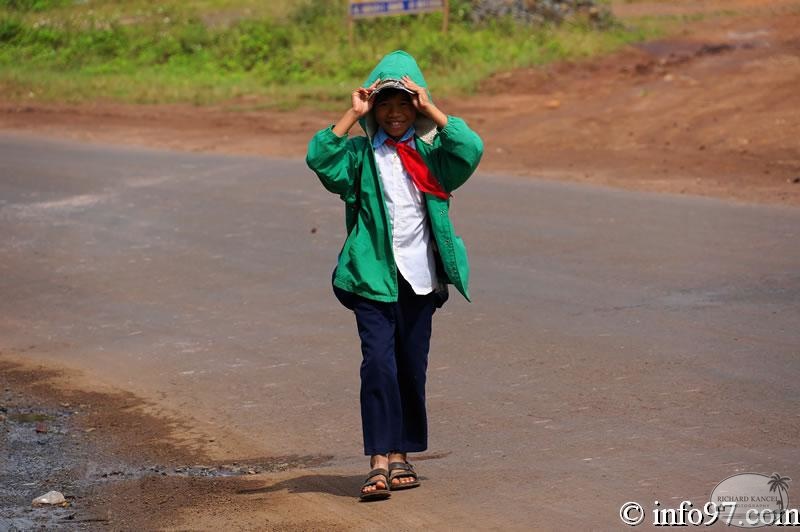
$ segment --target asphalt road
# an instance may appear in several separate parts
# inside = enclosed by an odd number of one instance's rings
[[[471,253],[473,304],[456,295],[435,317],[428,386],[431,447],[418,463],[425,485],[379,505],[358,505],[352,495],[368,466],[361,454],[358,384],[359,351],[353,316],[338,305],[330,290],[330,273],[345,231],[340,200],[325,191],[301,161],[179,153],[40,140],[30,137],[0,135],[0,349],[69,366],[193,418],[209,435],[231,434],[231,452],[255,455],[332,455],[324,467],[286,472],[272,495],[300,510],[323,513],[340,524],[446,528],[621,528],[617,510],[625,500],[665,506],[687,499],[703,503],[718,481],[744,470],[800,478],[800,209],[734,204],[710,199],[660,195],[479,174],[454,195],[453,218]]]

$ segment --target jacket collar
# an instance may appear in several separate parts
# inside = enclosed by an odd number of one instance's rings
[[[388,138],[390,138],[386,132],[380,127],[379,127],[372,140],[373,149],[376,149],[383,145]],[[415,129],[412,125],[405,133],[400,140],[400,142],[406,141],[411,138],[415,135]]]

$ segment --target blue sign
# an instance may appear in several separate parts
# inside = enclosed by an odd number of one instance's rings
[[[444,0],[397,0],[375,1],[368,1],[350,0],[350,16],[353,18],[362,18],[393,15],[410,14],[437,11],[444,9]]]

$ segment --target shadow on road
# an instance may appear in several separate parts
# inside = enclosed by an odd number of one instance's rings
[[[353,475],[349,476],[337,475],[326,475],[317,474],[302,476],[284,480],[271,485],[257,488],[237,490],[237,494],[250,494],[268,493],[286,490],[290,493],[324,493],[337,496],[352,498],[358,493],[363,481],[363,475]]]

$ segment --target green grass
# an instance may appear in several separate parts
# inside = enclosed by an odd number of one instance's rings
[[[0,0],[0,8],[2,12],[28,16],[45,13],[55,17],[83,17],[90,16],[113,17],[139,17],[148,13],[156,13],[164,9],[194,14],[208,14],[212,16],[220,16],[230,12],[240,13],[244,15],[260,17],[284,17],[292,12],[299,2],[295,0],[217,0],[166,1],[146,0]]]
[[[246,101],[255,107],[337,106],[346,101],[352,88],[361,83],[380,57],[391,50],[406,49],[417,58],[436,94],[447,96],[472,92],[479,82],[496,71],[539,65],[562,59],[577,60],[613,51],[629,43],[653,37],[661,31],[656,23],[639,24],[635,29],[614,25],[603,31],[592,29],[585,21],[576,20],[559,27],[530,28],[501,19],[490,24],[474,25],[466,17],[465,0],[453,0],[450,30],[446,36],[441,35],[441,14],[375,19],[357,23],[354,46],[349,46],[340,0],[307,0],[303,2],[240,0],[198,0],[193,2],[40,0],[0,0],[0,91],[9,98],[54,101],[114,101],[144,103],[188,102],[203,105]]]

